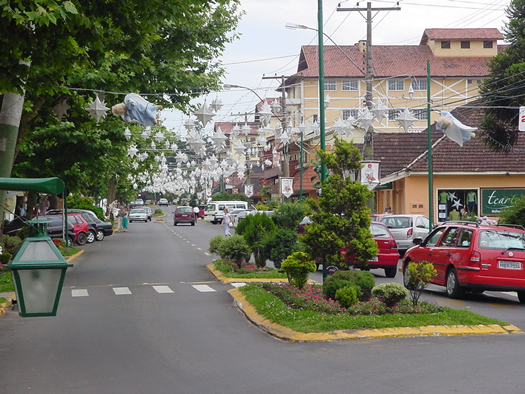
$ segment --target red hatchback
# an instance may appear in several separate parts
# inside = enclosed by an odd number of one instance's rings
[[[465,290],[480,293],[486,290],[499,291],[517,291],[520,302],[525,303],[525,230],[520,226],[503,225],[493,226],[483,225],[473,222],[447,222],[432,231],[424,240],[415,239],[414,243],[421,243],[409,249],[406,253],[403,260],[404,284],[408,285],[407,265],[411,262],[417,262],[427,261],[432,263],[438,274],[433,280],[434,284],[445,286],[447,295],[452,298],[458,298]]]
[[[68,224],[72,226],[75,235],[74,240],[77,244],[81,245],[85,245],[87,243],[87,239],[89,232],[89,225],[85,219],[79,214],[70,213],[72,214],[68,214]],[[64,215],[56,215],[62,217]]]
[[[376,241],[379,251],[378,255],[373,259],[369,261],[366,265],[358,265],[354,264],[357,268],[366,269],[384,269],[386,278],[395,278],[397,271],[397,267],[399,259],[399,255],[396,241],[385,224],[378,222],[372,222],[370,226],[370,230],[375,241]],[[342,251],[344,255],[347,250],[344,249]]]

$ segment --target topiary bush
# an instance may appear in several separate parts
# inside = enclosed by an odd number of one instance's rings
[[[247,215],[247,217],[240,222],[236,228],[235,233],[243,236],[253,252],[255,261],[258,267],[264,267],[269,256],[266,254],[267,250],[265,247],[265,240],[267,236],[275,231],[276,227],[271,218],[267,215],[258,213],[254,215]]]
[[[335,300],[338,301],[341,306],[347,308],[357,303],[358,301],[358,293],[359,289],[355,286],[345,286],[345,287],[338,289],[335,294]]]
[[[389,307],[393,307],[402,300],[404,300],[408,295],[408,290],[401,285],[397,283],[386,283],[376,286],[372,290],[372,296],[378,299],[384,303]]]
[[[8,252],[3,252],[5,253],[0,254],[0,265],[6,265],[10,260],[12,256],[12,254]]]
[[[239,235],[235,235],[230,237],[224,237],[223,241],[219,243],[218,247],[218,251],[221,258],[230,260],[237,264],[239,268],[244,261],[249,261],[251,254],[251,250],[249,246],[243,237]]]
[[[277,269],[281,269],[281,263],[290,255],[295,252],[300,251],[300,247],[297,241],[298,236],[296,230],[282,229],[278,229],[278,230],[268,235],[265,241],[266,256],[267,254],[270,260],[274,263],[274,267]]]
[[[208,251],[213,254],[218,255],[219,255],[219,245],[226,239],[225,237],[221,235],[218,235],[214,237],[209,241],[209,247]]]
[[[300,290],[304,287],[307,282],[308,278],[308,273],[317,271],[317,267],[313,259],[307,253],[301,252],[295,252],[286,258],[282,263],[281,267],[287,274],[289,283],[296,285]]]
[[[425,261],[417,263],[409,262],[405,268],[404,277],[405,286],[409,291],[414,306],[416,306],[424,288],[429,286],[435,276],[437,276],[437,271],[431,262]]]
[[[22,244],[23,240],[18,236],[4,236],[4,238],[3,243],[6,251],[9,252],[13,252],[18,249],[18,247]]]
[[[375,278],[370,272],[365,271],[341,270],[335,272],[332,276],[324,280],[323,291],[324,296],[327,298],[335,299],[335,294],[337,290],[347,286],[356,286],[358,289],[358,297],[360,301],[368,301],[370,298],[372,289],[375,285]]]

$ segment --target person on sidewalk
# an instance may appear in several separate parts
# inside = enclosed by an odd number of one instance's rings
[[[221,226],[224,226],[225,232],[225,234],[224,234],[226,237],[231,236],[230,229],[231,220],[231,216],[229,213],[227,208],[224,208],[224,214],[222,222],[221,221]]]
[[[193,209],[194,214],[195,218],[195,223],[196,223],[199,217],[200,208],[199,210],[198,206],[195,206]]]
[[[117,227],[119,231],[122,231],[123,229],[123,218],[125,215],[125,208],[126,207],[122,206],[118,209],[117,217],[117,221],[118,223]]]
[[[122,224],[123,232],[127,232],[128,230],[129,216],[127,208],[123,208],[124,215],[122,219]]]

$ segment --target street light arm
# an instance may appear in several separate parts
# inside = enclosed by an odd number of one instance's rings
[[[327,34],[323,32],[322,31],[323,36],[324,36],[330,40],[341,52],[363,75],[364,76],[366,76],[365,72],[360,69],[359,67],[337,43]],[[289,29],[293,29],[293,30],[297,29],[310,30],[318,32],[318,30],[307,26],[298,24],[286,23],[285,27]]]
[[[250,91],[256,95],[261,101],[265,101],[264,100],[257,92],[250,88],[245,86],[230,84],[224,84],[223,87],[224,90],[229,90],[232,88],[237,88],[246,89]]]

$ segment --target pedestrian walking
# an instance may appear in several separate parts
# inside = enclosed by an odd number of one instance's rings
[[[124,215],[122,219],[122,224],[123,232],[127,232],[128,230],[129,216],[128,211],[125,207],[124,210]]]
[[[224,234],[226,237],[231,236],[230,229],[231,220],[231,216],[229,213],[227,208],[224,208],[224,214],[222,222],[221,221],[221,226],[224,226],[225,234]]]
[[[200,210],[198,206],[195,206],[193,209],[194,214],[195,218],[195,223],[196,223],[199,217],[199,214]]]
[[[118,209],[117,217],[117,221],[118,223],[117,227],[119,231],[123,231],[123,218],[125,215],[125,208],[126,207],[122,206]]]

